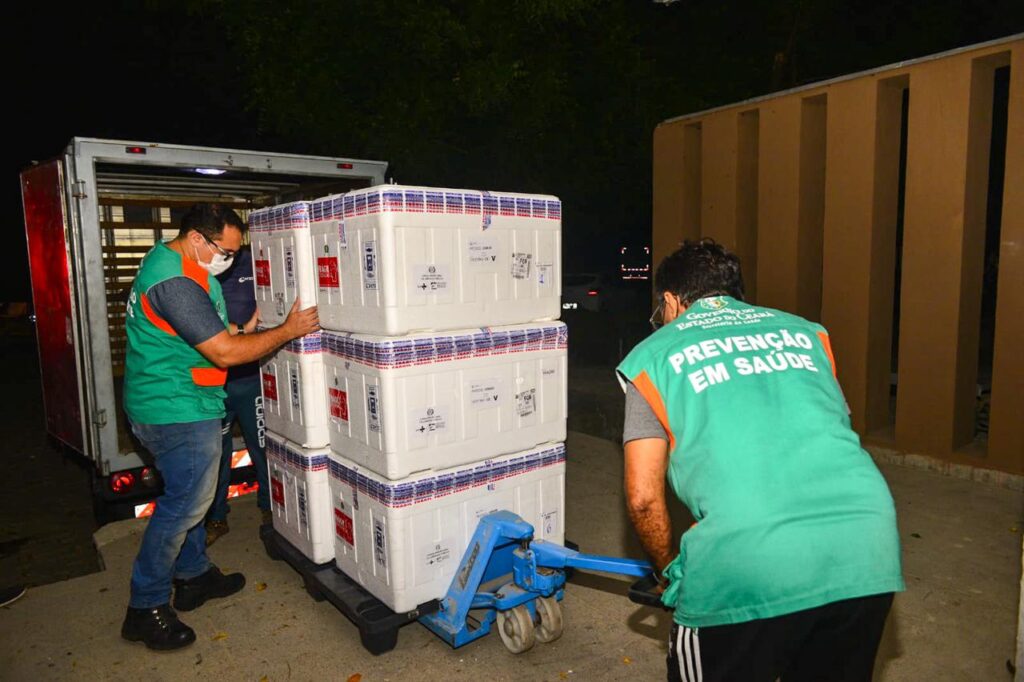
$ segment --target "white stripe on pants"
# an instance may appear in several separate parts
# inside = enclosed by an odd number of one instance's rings
[[[702,670],[698,631],[689,627],[679,626],[676,644],[676,653],[679,664],[680,676],[684,682],[702,682]]]

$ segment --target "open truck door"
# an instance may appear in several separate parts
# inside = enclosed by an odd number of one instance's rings
[[[85,452],[84,413],[77,322],[76,303],[73,298],[71,241],[64,165],[62,160],[55,160],[32,167],[21,174],[21,187],[29,260],[41,380],[47,432],[54,438],[78,452]]]
[[[131,434],[122,403],[126,340],[124,324],[126,298],[142,258],[156,242],[174,237],[182,214],[194,203],[215,202],[232,206],[245,218],[251,210],[288,201],[305,200],[384,183],[386,162],[356,159],[74,137],[57,160],[32,166],[21,174],[24,213],[30,263],[47,431],[67,449],[89,460],[93,473],[92,490],[97,519],[102,522],[147,513],[162,487],[150,459]],[[231,481],[241,491],[255,475],[244,450],[238,451]]]

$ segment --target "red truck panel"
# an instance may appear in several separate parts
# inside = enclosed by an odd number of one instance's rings
[[[82,410],[80,400],[78,365],[73,335],[74,320],[69,279],[69,252],[66,237],[65,193],[62,162],[54,161],[33,167],[21,174],[22,193],[36,324],[36,328],[47,429],[50,434],[79,451],[84,452],[82,437]]]

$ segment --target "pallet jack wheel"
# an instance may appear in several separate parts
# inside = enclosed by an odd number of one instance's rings
[[[498,632],[507,649],[514,654],[522,653],[532,648],[536,640],[536,632],[532,617],[526,605],[519,605],[512,609],[498,612],[497,617]]]
[[[394,649],[397,643],[398,633],[398,628],[378,633],[370,634],[364,631],[360,630],[360,638],[362,646],[370,653],[375,656],[383,654]]]
[[[537,616],[535,630],[537,640],[543,643],[548,643],[557,640],[563,633],[564,625],[561,605],[555,596],[537,598],[535,602]]]

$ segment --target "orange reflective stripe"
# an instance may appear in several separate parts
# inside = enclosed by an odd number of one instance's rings
[[[818,336],[822,344],[831,364],[834,376],[837,378],[837,370],[835,361],[828,334],[824,332],[818,332]]]
[[[140,298],[143,311],[149,321],[159,329],[173,336],[177,336],[175,331],[168,322],[155,313],[150,303],[146,294],[142,294]]]
[[[192,368],[191,371],[193,380],[196,385],[206,387],[222,386],[226,383],[227,373],[227,369],[222,369],[214,367],[206,368]]]
[[[243,465],[243,461],[247,464],[251,464],[251,460],[249,457],[249,453],[247,449],[241,449],[243,450],[233,451],[229,468],[237,468]]]
[[[643,371],[632,381],[633,385],[644,398],[667,433],[669,440],[670,453],[675,449],[675,438],[670,426],[666,409],[660,393],[651,380],[646,371]]]
[[[184,276],[194,281],[201,286],[206,293],[209,293],[209,273],[190,258],[182,255],[182,271]]]

